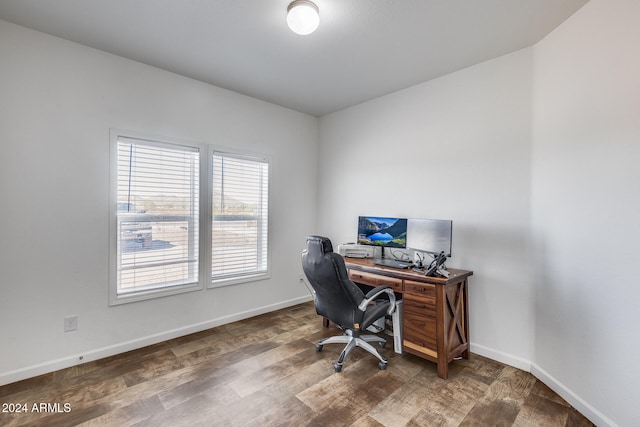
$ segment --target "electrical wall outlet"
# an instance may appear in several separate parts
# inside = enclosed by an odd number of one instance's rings
[[[72,316],[68,316],[64,318],[64,332],[68,332],[73,331],[78,329],[78,318],[77,314]]]

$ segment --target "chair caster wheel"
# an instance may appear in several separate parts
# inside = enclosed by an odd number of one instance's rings
[[[380,370],[386,370],[386,369],[388,365],[388,364],[383,362],[379,362],[379,364],[378,365]]]
[[[319,344],[316,345],[316,350],[317,352],[321,352],[323,349],[323,345]]]
[[[379,342],[379,346],[382,348],[385,348],[387,343],[385,342]]]
[[[337,363],[335,365],[334,363],[334,368],[335,372],[341,372],[342,368],[342,365],[341,365]]]

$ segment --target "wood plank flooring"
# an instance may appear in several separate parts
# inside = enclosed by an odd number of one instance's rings
[[[334,328],[323,328],[311,302],[297,306],[226,325],[112,357],[0,387],[0,402],[5,410],[16,410],[16,404],[26,405],[27,412],[14,413],[0,412],[0,425],[7,426],[320,426],[593,426],[590,422],[556,394],[530,374],[474,354],[469,359],[451,362],[448,380],[439,379],[435,364],[410,355],[395,355],[391,339],[383,352],[390,359],[387,370],[379,371],[376,358],[357,348],[348,357],[341,373],[334,373],[333,366],[342,345],[327,345],[322,352],[316,352],[315,343],[319,338],[340,333]]]

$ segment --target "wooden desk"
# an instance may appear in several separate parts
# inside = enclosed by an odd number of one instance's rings
[[[437,363],[438,375],[445,380],[448,376],[448,363],[458,356],[469,359],[468,277],[474,273],[468,270],[448,269],[450,278],[427,277],[410,269],[399,269],[375,265],[371,259],[345,258],[350,279],[357,283],[370,286],[389,285],[398,293],[402,295],[403,301],[402,325],[403,351],[410,353]]]

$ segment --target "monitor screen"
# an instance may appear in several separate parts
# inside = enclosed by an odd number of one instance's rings
[[[407,234],[406,247],[419,251],[428,252],[434,254],[444,253],[447,257],[451,257],[452,235],[452,220],[422,219],[409,219],[407,226]]]
[[[407,218],[401,218],[379,217],[373,216],[360,216],[358,222],[358,238],[357,242],[360,244],[375,245],[388,247],[405,248],[407,235]]]

